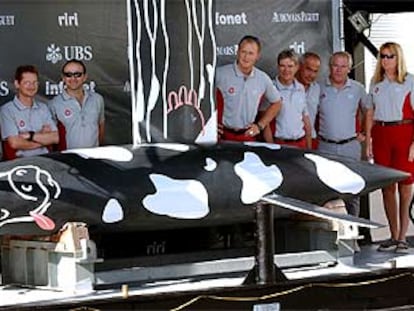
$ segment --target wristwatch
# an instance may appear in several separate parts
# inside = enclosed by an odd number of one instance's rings
[[[260,132],[261,132],[265,129],[264,128],[259,122],[255,124],[258,126],[256,127],[258,127]]]
[[[33,141],[33,139],[35,132],[33,131],[29,131],[29,136],[28,140],[31,141]]]

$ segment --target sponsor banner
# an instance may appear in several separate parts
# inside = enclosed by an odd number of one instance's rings
[[[326,72],[328,59],[333,50],[332,17],[332,1],[300,0],[296,1],[274,0],[251,1],[245,0],[228,0],[226,1],[216,1],[215,21],[216,31],[218,65],[224,64],[234,61],[238,42],[243,36],[249,34],[259,37],[263,45],[262,54],[258,66],[269,74],[273,78],[276,73],[276,58],[279,52],[285,49],[291,48],[301,55],[308,50],[320,54],[323,63],[321,76]]]
[[[84,87],[101,93],[105,99],[106,129],[105,144],[115,144],[165,141],[200,142],[216,142],[216,118],[214,102],[214,74],[216,66],[234,61],[238,41],[246,34],[257,35],[263,43],[262,58],[257,65],[273,77],[276,73],[275,66],[276,56],[282,49],[293,48],[299,53],[314,51],[320,54],[324,62],[322,72],[326,71],[328,58],[333,46],[332,23],[332,2],[327,0],[300,0],[296,1],[272,0],[250,1],[246,0],[200,1],[170,0],[166,1],[76,0],[1,0],[0,5],[0,31],[2,42],[0,53],[0,105],[14,96],[13,77],[16,66],[23,64],[33,64],[38,66],[40,73],[40,97],[46,101],[62,91],[63,87],[60,77],[61,66],[68,60],[74,58],[84,61],[87,67],[89,78]]]
[[[282,49],[291,48],[301,54],[309,50],[319,53],[323,59],[327,59],[332,51],[332,1],[309,1],[305,0],[293,2],[278,0],[265,0],[259,1],[237,0],[215,1],[214,9],[210,0],[195,1],[173,0],[168,1],[151,2],[143,1],[131,7],[132,32],[136,30],[130,53],[134,61],[130,65],[130,70],[136,79],[131,87],[136,97],[132,99],[134,122],[139,124],[134,130],[134,143],[165,140],[207,142],[214,142],[216,138],[216,117],[214,103],[214,73],[215,65],[233,62],[237,51],[237,44],[241,37],[247,34],[252,34],[260,37],[264,44],[263,57],[258,65],[271,75],[275,75],[275,57]]]
[[[61,67],[67,60],[75,58],[83,61],[86,65],[89,78],[84,87],[102,94],[105,100],[106,125],[105,142],[109,144],[131,143],[131,117],[129,85],[129,76],[127,48],[126,2],[117,0],[64,0],[60,1],[50,0],[2,0],[0,4],[0,32],[2,40],[2,49],[0,49],[0,104],[4,104],[14,96],[13,78],[16,67],[25,64],[32,64],[38,67],[40,74],[39,96],[42,100],[47,101],[62,91],[63,87],[60,75]]]

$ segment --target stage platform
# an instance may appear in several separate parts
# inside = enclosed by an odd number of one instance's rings
[[[414,249],[410,249],[405,255],[392,252],[379,252],[375,249],[379,245],[375,244],[363,245],[360,252],[350,256],[337,258],[336,262],[329,262],[293,268],[282,269],[288,280],[271,285],[242,285],[247,273],[253,262],[253,257],[241,257],[232,266],[245,268],[224,269],[219,273],[210,275],[201,273],[179,279],[154,280],[148,283],[137,279],[134,283],[134,268],[105,272],[107,277],[112,274],[111,282],[103,282],[104,274],[97,272],[97,279],[101,280],[94,290],[60,290],[43,287],[28,287],[9,285],[0,287],[0,310],[175,310],[279,310],[306,309],[306,310],[333,309],[359,310],[364,309],[407,310],[414,307]],[[202,264],[220,266],[225,267],[224,263],[218,260]],[[275,261],[283,265],[278,257]],[[194,265],[186,269],[196,269]],[[410,243],[414,242],[410,236]]]

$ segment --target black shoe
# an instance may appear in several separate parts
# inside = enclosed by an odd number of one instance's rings
[[[408,253],[408,250],[410,246],[407,241],[397,241],[397,245],[395,249],[395,252],[398,253]]]
[[[391,238],[385,241],[380,244],[377,250],[380,251],[391,251],[396,249],[398,242],[398,241]]]

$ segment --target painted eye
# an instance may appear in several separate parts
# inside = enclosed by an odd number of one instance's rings
[[[15,174],[18,176],[23,176],[27,174],[27,170],[23,169],[18,169],[20,170],[17,170]]]
[[[33,186],[31,185],[27,185],[23,184],[22,186],[21,184],[21,190],[24,192],[31,192],[33,190]]]
[[[5,218],[9,217],[10,213],[8,210],[1,208],[0,211],[0,220],[7,219]]]

